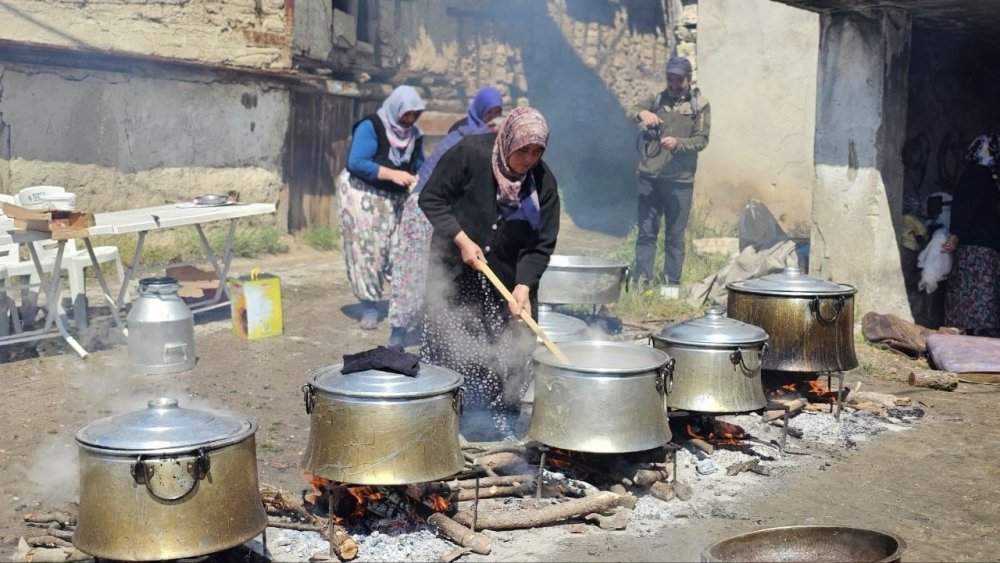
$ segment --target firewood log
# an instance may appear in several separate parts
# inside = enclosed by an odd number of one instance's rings
[[[659,482],[653,483],[649,490],[651,495],[655,498],[667,502],[675,498],[675,494],[673,485],[674,484],[660,481]]]
[[[534,488],[533,484],[522,484],[518,485],[484,487],[478,491],[478,498],[483,499],[490,498],[513,497],[520,497],[530,493]],[[457,492],[457,501],[468,501],[476,499],[476,490],[474,489],[462,489]]]
[[[485,512],[481,509],[476,524],[481,529],[503,530],[524,529],[559,523],[571,519],[578,519],[590,513],[604,513],[616,507],[623,506],[626,498],[612,492],[604,491],[593,495],[568,501],[534,510],[521,510],[514,512]],[[471,525],[472,516],[468,511],[460,510],[454,516],[455,521],[466,526]]]
[[[658,482],[666,480],[670,478],[670,471],[663,469],[647,470],[641,469],[636,471],[636,472],[632,479],[635,484],[645,487],[649,487]]]
[[[697,438],[692,438],[688,440],[691,445],[706,454],[711,455],[714,453],[714,446],[711,444],[701,439]]]
[[[332,552],[342,561],[346,561],[354,559],[357,555],[358,551],[358,545],[354,539],[350,536],[342,526],[332,524],[332,529],[329,535],[330,545]]]
[[[803,410],[809,402],[807,400],[799,398],[785,403],[789,408],[789,417],[793,416]],[[771,422],[779,419],[783,419],[784,415],[784,410],[765,410],[764,417],[765,422]]]
[[[479,487],[483,488],[495,486],[509,486],[520,485],[534,481],[535,477],[533,474],[520,474],[495,477],[488,477],[479,479],[478,482]],[[458,491],[462,489],[474,489],[477,485],[477,479],[463,479],[465,480],[450,481],[447,483],[452,491]]]
[[[469,548],[474,552],[478,554],[487,555],[491,552],[491,540],[487,537],[479,533],[473,531],[465,525],[459,523],[442,513],[436,513],[427,518],[428,524],[434,527],[451,541],[460,546]],[[481,521],[482,517],[480,516],[479,526],[482,527]],[[471,524],[471,515],[469,521]]]
[[[957,388],[958,382],[958,378],[956,374],[950,372],[931,370],[917,370],[909,373],[908,381],[911,386],[929,388],[947,391],[952,391]]]

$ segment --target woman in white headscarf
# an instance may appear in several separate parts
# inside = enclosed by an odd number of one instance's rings
[[[556,245],[559,228],[560,203],[556,178],[541,158],[548,143],[548,127],[541,113],[531,107],[518,107],[509,114],[496,134],[473,135],[466,137],[443,155],[419,197],[419,206],[433,227],[421,341],[421,358],[428,363],[452,369],[464,376],[466,410],[487,409],[499,434],[504,439],[512,438],[519,401],[528,381],[523,374],[531,351],[537,346],[534,335],[516,321],[521,309],[528,308],[537,319],[537,287]],[[485,261],[514,296],[512,302],[505,301],[480,270]]]
[[[944,325],[965,329],[968,334],[1000,337],[1000,134],[992,133],[978,136],[970,146],[964,160],[965,166],[954,191],[950,222],[951,233],[942,247],[943,252],[954,252],[954,263],[949,277],[945,303]]]
[[[393,91],[376,113],[367,116],[355,124],[346,169],[338,177],[336,183],[336,200],[348,278],[354,293],[361,303],[360,327],[367,330],[376,329],[379,320],[377,304],[383,297],[383,287],[391,275],[390,249],[409,191],[416,183],[416,172],[423,163],[422,132],[414,125],[426,107],[416,90],[409,86],[400,86]]]

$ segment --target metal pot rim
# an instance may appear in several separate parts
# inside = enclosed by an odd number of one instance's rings
[[[725,561],[711,554],[712,549],[725,543],[764,534],[776,532],[780,530],[811,530],[824,531],[847,530],[859,532],[868,532],[888,537],[897,543],[896,551],[873,563],[885,563],[899,560],[907,548],[905,540],[897,534],[876,529],[842,525],[789,525],[763,528],[722,539],[711,544],[702,550],[702,557],[704,561],[715,562]]]
[[[197,455],[200,450],[210,453],[232,445],[240,444],[254,436],[258,427],[256,422],[253,422],[249,433],[244,436],[237,436],[204,443],[166,448],[152,448],[133,449],[104,447],[82,441],[79,437],[75,438],[80,449],[99,454],[132,458],[139,455],[154,457],[167,456]]]
[[[746,348],[751,347],[758,348],[766,344],[767,338],[759,340],[750,340],[743,342],[737,342],[717,343],[700,341],[688,341],[677,339],[670,339],[654,333],[649,337],[655,342],[670,346],[677,346],[695,349],[714,350],[734,350],[738,348]]]
[[[349,374],[345,376],[340,373],[344,363],[340,363],[311,371],[308,375],[308,385],[314,392],[335,397],[346,397],[359,399],[394,400],[400,400],[442,396],[452,394],[464,384],[464,377],[451,370],[431,364],[422,364],[418,373],[419,378],[421,373],[433,375],[439,384],[437,387],[421,387],[417,385],[414,389],[406,391],[367,390],[363,389],[337,388],[320,382],[321,378],[331,379],[338,378],[342,380],[347,377],[355,378],[370,375],[407,382],[418,378],[378,370],[368,370]]]
[[[848,284],[838,284],[842,289],[838,291],[822,292],[799,292],[791,290],[786,291],[778,290],[760,290],[738,286],[739,282],[729,282],[726,286],[728,290],[742,293],[775,297],[791,297],[808,299],[813,297],[822,298],[842,296],[853,296],[858,292],[857,288]]]
[[[532,354],[532,361],[546,366],[584,375],[590,374],[597,375],[615,375],[624,376],[640,374],[644,374],[661,369],[671,359],[667,353],[653,347],[614,341],[585,340],[561,343],[557,346],[569,357],[571,363],[567,365],[562,363],[545,347],[539,347]],[[629,368],[599,367],[590,367],[572,364],[573,352],[576,348],[634,349],[640,352],[656,356],[663,360],[651,361]]]
[[[178,400],[165,397],[148,401],[147,408],[102,418],[80,427],[75,434],[76,441],[82,448],[113,455],[132,455],[143,453],[154,455],[170,455],[195,451],[199,449],[213,449],[241,442],[255,433],[258,427],[256,419],[228,410],[191,409],[179,407]]]

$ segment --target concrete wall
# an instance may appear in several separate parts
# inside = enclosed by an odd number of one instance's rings
[[[288,68],[290,64],[291,29],[289,19],[291,1],[273,0],[222,2],[215,0],[160,0],[156,2],[139,2],[127,0],[104,0],[100,2],[35,0],[4,0],[0,5],[0,39],[77,48],[85,48],[258,68]]]
[[[239,190],[244,200],[276,202],[282,186],[281,158],[288,125],[289,104],[287,91],[259,85],[141,78],[123,74],[0,64],[0,191],[10,194],[30,185],[58,184],[78,194],[77,207],[82,210],[110,210],[189,199],[195,195]]]
[[[869,311],[894,314],[911,319],[902,273],[896,234],[901,217],[903,182],[900,155],[905,135],[908,63],[911,21],[901,10],[884,9],[865,14],[851,13],[824,15],[821,19],[821,53],[819,75],[815,156],[817,176],[812,208],[813,220],[810,274],[824,279],[855,285],[859,290],[856,300],[857,316]]]
[[[698,84],[712,106],[712,127],[710,144],[700,156],[695,195],[697,204],[711,204],[713,220],[736,223],[750,197],[766,204],[785,229],[808,233],[814,176],[813,160],[819,27],[819,15],[766,0],[700,0],[698,4]]]

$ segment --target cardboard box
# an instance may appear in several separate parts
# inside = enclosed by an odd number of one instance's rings
[[[169,265],[182,262],[179,256],[170,260],[165,269],[165,275],[176,279],[181,285],[178,295],[183,298],[188,298],[196,301],[213,297],[215,289],[219,286],[219,280],[214,272],[203,270],[191,265]]]
[[[229,292],[231,303],[233,333],[247,340],[254,340],[281,334],[283,330],[283,322],[280,283],[280,277],[269,274],[258,274],[255,269],[250,275],[229,278]]]
[[[39,211],[26,209],[9,203],[2,203],[3,213],[14,220],[14,229],[48,232],[53,240],[64,240],[89,236],[89,228],[95,224],[95,216],[90,213],[63,211]]]

